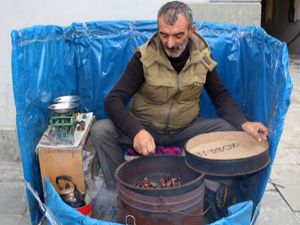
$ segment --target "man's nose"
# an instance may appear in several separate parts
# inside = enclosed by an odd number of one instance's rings
[[[167,41],[167,44],[168,48],[173,48],[175,44],[175,42],[174,38],[170,36]]]

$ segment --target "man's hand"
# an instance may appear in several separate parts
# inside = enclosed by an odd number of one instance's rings
[[[136,135],[133,140],[133,146],[136,151],[142,155],[147,155],[154,154],[155,152],[155,142],[152,136],[149,132],[144,129],[141,129]]]
[[[246,132],[251,135],[259,141],[260,141],[263,139],[267,140],[266,139],[268,135],[268,130],[262,123],[258,122],[249,122],[249,121],[242,124],[242,129]]]

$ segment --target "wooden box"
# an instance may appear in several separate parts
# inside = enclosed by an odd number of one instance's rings
[[[56,184],[56,176],[66,175],[71,176],[73,183],[77,185],[79,191],[83,192],[85,191],[84,178],[83,162],[82,153],[82,146],[80,146],[72,149],[60,148],[62,149],[46,148],[39,148],[38,150],[40,166],[41,176],[43,182],[45,177],[48,177],[54,186],[58,193],[60,191]]]
[[[83,157],[82,153],[83,149],[87,142],[89,137],[89,132],[92,125],[95,119],[93,116],[89,123],[86,123],[86,127],[83,134],[81,135],[78,146],[48,146],[44,144],[42,146],[44,136],[42,137],[37,147],[37,151],[39,160],[42,182],[43,183],[45,177],[48,177],[58,193],[60,190],[56,184],[56,177],[63,175],[67,175],[72,177],[73,183],[77,185],[79,192],[85,192],[84,174],[83,161]],[[63,180],[60,186],[64,187]]]

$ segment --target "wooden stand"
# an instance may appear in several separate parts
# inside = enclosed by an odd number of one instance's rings
[[[94,116],[88,125],[87,123],[82,137],[80,143],[77,147],[71,146],[47,146],[38,144],[37,149],[39,159],[42,182],[43,183],[45,177],[48,177],[58,193],[60,191],[56,184],[56,176],[66,175],[71,176],[74,184],[76,184],[80,192],[85,192],[84,174],[83,165],[83,158],[82,153],[83,149],[87,142],[89,135],[89,131],[95,119]],[[39,143],[42,142],[43,136],[42,138]],[[43,186],[44,189],[44,183]]]

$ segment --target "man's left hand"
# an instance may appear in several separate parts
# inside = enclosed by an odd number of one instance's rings
[[[266,139],[268,135],[268,130],[262,123],[258,122],[250,122],[248,121],[242,124],[242,129],[247,133],[251,135],[259,141],[261,141],[263,139],[267,140]]]

